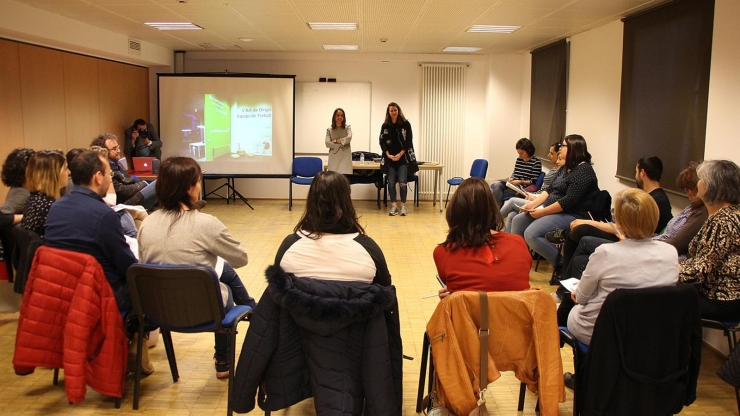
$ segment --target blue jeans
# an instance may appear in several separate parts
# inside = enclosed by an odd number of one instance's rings
[[[117,212],[118,216],[119,214],[121,224],[124,234],[132,238],[136,239],[138,235],[138,231],[135,225],[135,222],[133,218],[130,213],[128,213],[125,209]]]
[[[392,203],[395,203],[397,199],[396,194],[396,183],[400,183],[400,192],[401,202],[405,204],[407,196],[408,165],[401,165],[396,168],[389,166],[388,175],[388,185],[390,198]]]
[[[225,262],[222,274],[219,280],[228,286],[229,290],[229,296],[225,308],[225,312],[228,312],[234,304],[239,305],[247,305],[253,308],[256,307],[256,301],[249,295],[240,278],[232,266],[227,262]],[[215,341],[215,358],[220,361],[227,361],[229,358],[229,346],[227,333],[214,333]]]
[[[558,228],[564,229],[568,229],[571,222],[576,218],[568,214],[560,213],[547,215],[538,219],[534,219],[527,213],[520,213],[513,219],[512,226],[512,232],[524,237],[527,243],[531,249],[546,259],[553,267],[557,267],[558,248],[554,245],[545,239],[545,234]]]
[[[506,182],[499,181],[491,185],[491,189],[495,200],[500,208],[503,204],[503,199],[505,196],[512,197],[518,194],[510,189],[506,187]]]
[[[528,201],[522,198],[515,198],[508,199],[499,210],[504,220],[505,224],[505,231],[510,233],[513,219],[519,212],[520,207],[530,201]]]
[[[155,188],[156,184],[156,180],[147,184],[147,186],[140,191],[143,196],[143,198],[140,204],[146,209],[149,210],[155,206],[158,201],[156,194]]]

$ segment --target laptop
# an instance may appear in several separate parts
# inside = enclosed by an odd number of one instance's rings
[[[133,157],[132,161],[134,173],[139,174],[153,174],[153,165],[156,158],[152,157]]]

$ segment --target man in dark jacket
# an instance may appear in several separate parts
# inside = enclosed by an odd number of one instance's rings
[[[264,410],[280,410],[313,396],[317,414],[348,415],[402,415],[402,348],[395,287],[355,282],[339,282],[295,277],[287,274],[278,266],[270,266],[267,271],[268,287],[253,314],[238,363],[230,398],[234,412],[245,413],[254,409],[256,393],[259,387],[259,406]]]

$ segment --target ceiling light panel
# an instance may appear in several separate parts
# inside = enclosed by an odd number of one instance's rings
[[[520,29],[520,26],[514,26],[492,25],[474,25],[468,29],[467,32],[474,33],[499,33],[508,34]]]
[[[342,23],[320,22],[307,22],[308,26],[313,30],[357,30],[358,28],[357,23]]]
[[[202,30],[203,28],[199,26],[189,22],[146,22],[145,25],[161,30],[165,30],[169,31],[176,30]]]
[[[443,49],[443,52],[452,52],[467,53],[471,53],[479,51],[482,48],[476,47],[456,47],[452,46],[454,47],[447,47]]]
[[[337,51],[335,50],[344,51],[355,51],[359,49],[358,45],[323,45],[324,50],[332,50]]]

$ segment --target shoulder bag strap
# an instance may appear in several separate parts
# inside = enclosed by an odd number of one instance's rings
[[[479,396],[478,405],[479,405],[485,402],[485,391],[487,387],[487,372],[488,350],[489,327],[488,302],[487,293],[481,291],[479,292],[480,300],[480,327],[479,331],[480,349],[480,362],[479,385]]]

